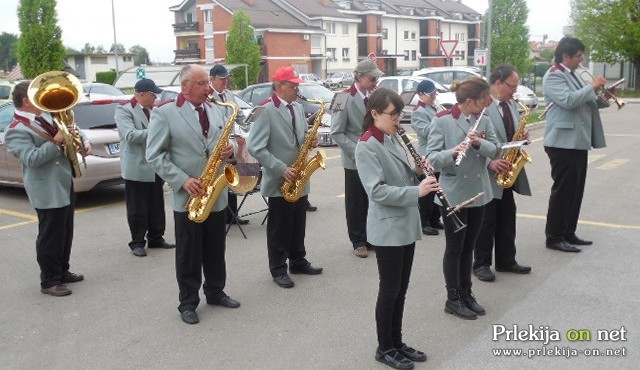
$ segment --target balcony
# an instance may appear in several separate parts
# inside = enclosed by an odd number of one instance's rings
[[[190,62],[197,61],[201,60],[200,49],[182,49],[180,50],[174,50],[175,56],[175,61],[176,63],[185,62]]]
[[[178,23],[173,25],[174,31],[174,33],[178,34],[179,33],[189,33],[198,32],[198,22],[185,22],[181,23]]]

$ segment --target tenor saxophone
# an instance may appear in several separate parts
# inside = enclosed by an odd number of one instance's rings
[[[322,117],[326,109],[326,103],[321,99],[308,99],[300,95],[300,98],[311,103],[315,103],[320,105],[320,109],[315,114],[316,116],[312,127],[307,134],[296,159],[290,167],[294,168],[297,172],[297,176],[293,182],[285,181],[280,189],[284,199],[290,202],[295,202],[300,198],[313,172],[319,168],[325,169],[325,160],[323,155],[318,151],[315,156],[308,159],[309,152],[312,148],[312,144],[315,139],[318,130],[320,126]]]
[[[514,184],[519,174],[526,163],[532,162],[532,160],[528,153],[524,150],[519,148],[508,148],[504,153],[502,158],[511,164],[511,168],[509,171],[498,173],[496,175],[496,183],[503,188],[511,188]],[[524,112],[519,124],[517,131],[514,134],[512,141],[518,141],[522,140],[530,111],[528,107],[519,100],[514,100],[523,108]]]
[[[238,107],[235,103],[229,102],[220,102],[216,100],[212,100],[215,104],[226,107],[231,107],[233,111],[231,115],[226,122],[221,134],[218,142],[209,158],[206,166],[199,179],[204,184],[205,190],[203,195],[189,198],[186,206],[188,213],[188,218],[192,221],[199,223],[204,222],[209,216],[214,205],[224,189],[226,188],[227,184],[236,186],[239,181],[239,175],[235,167],[230,164],[226,164],[222,170],[222,173],[218,173],[225,160],[221,155],[222,151],[228,146],[238,112]]]

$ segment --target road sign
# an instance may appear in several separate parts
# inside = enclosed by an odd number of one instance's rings
[[[452,56],[458,44],[458,40],[441,40],[440,43],[441,48],[444,54],[447,59],[451,59]]]
[[[136,71],[136,78],[139,79],[144,79],[146,75],[146,70],[143,68],[138,68]]]
[[[375,61],[376,61],[377,57],[375,53],[371,53],[368,55],[368,59]]]
[[[474,56],[474,62],[475,66],[485,66],[487,65],[488,51],[487,49],[475,49]]]

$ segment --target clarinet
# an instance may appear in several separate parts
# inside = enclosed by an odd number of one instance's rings
[[[450,203],[443,190],[440,190],[435,193],[447,212],[446,217],[450,218],[454,225],[454,233],[464,229],[467,225],[460,220],[456,214],[462,207],[459,206],[453,207]],[[415,162],[421,169],[425,175],[434,177],[433,172],[426,166],[406,135],[405,131],[402,127],[398,126],[397,131],[398,136],[401,138]]]
[[[477,128],[483,116],[486,109],[486,106],[481,112],[479,115],[475,124],[470,130],[467,134],[464,141],[467,145],[471,142],[469,135],[470,132],[477,130]],[[465,156],[466,158],[466,151],[459,153],[455,160],[455,166],[458,167],[462,161]]]

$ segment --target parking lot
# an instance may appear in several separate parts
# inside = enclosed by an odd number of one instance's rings
[[[292,289],[281,289],[272,282],[267,265],[265,226],[261,225],[264,212],[247,216],[246,240],[234,225],[227,236],[227,294],[243,303],[236,311],[202,303],[198,309],[200,324],[185,326],[178,313],[173,250],[151,250],[145,259],[132,256],[127,245],[129,240],[122,185],[78,195],[74,245],[71,258],[71,270],[85,275],[86,280],[72,285],[73,295],[61,299],[39,293],[39,271],[35,258],[36,217],[22,189],[0,187],[0,237],[3,255],[0,265],[2,308],[0,315],[0,369],[387,369],[373,359],[376,346],[374,311],[378,279],[375,254],[364,260],[355,257],[348,241],[344,216],[343,173],[337,147],[324,148],[328,169],[316,171],[312,179],[310,201],[320,209],[308,214],[306,236],[308,259],[325,270],[321,276],[292,275],[297,285]],[[530,276],[498,273],[494,283],[483,283],[473,278],[474,292],[488,314],[474,321],[464,321],[443,313],[445,294],[442,263],[445,236],[425,236],[418,243],[404,317],[404,341],[427,352],[429,360],[415,369],[594,369],[599,368],[636,369],[638,361],[638,270],[640,230],[638,155],[640,132],[636,118],[640,113],[640,104],[630,104],[619,112],[612,107],[602,112],[609,147],[590,152],[590,164],[578,235],[595,242],[576,255],[553,251],[544,248],[544,223],[551,181],[548,160],[542,146],[543,128],[531,130],[533,142],[527,149],[534,161],[526,167],[534,196],[518,198],[518,261],[534,268]],[[514,340],[493,336],[496,328],[514,329],[521,330],[559,331],[560,339],[546,342],[536,335]],[[260,195],[252,194],[239,213],[255,212],[265,208]],[[604,340],[595,336],[598,330],[614,331],[626,330],[625,340]],[[167,241],[174,241],[173,222],[167,194]],[[569,340],[573,331],[592,332],[591,340]],[[496,349],[522,349],[526,355],[496,354]],[[619,355],[595,355],[595,350],[620,350]]]

